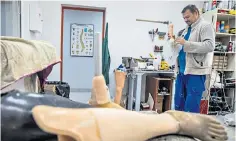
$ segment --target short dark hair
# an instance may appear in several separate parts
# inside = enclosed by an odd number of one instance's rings
[[[198,16],[199,15],[199,11],[197,7],[194,5],[188,5],[185,7],[184,8],[181,13],[182,13],[182,14],[186,12],[186,10],[190,10],[191,13],[197,12]]]

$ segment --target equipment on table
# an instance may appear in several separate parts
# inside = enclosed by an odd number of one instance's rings
[[[160,70],[169,70],[169,66],[167,62],[165,61],[164,57],[162,57]]]
[[[138,63],[137,60],[131,57],[122,57],[122,64],[124,64],[124,67],[127,69],[132,69],[136,67],[138,67]]]

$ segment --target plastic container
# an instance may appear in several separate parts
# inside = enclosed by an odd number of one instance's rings
[[[224,29],[226,33],[229,33],[229,25],[225,25]]]

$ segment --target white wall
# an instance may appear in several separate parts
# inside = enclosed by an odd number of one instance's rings
[[[135,21],[137,18],[155,20],[170,20],[174,25],[174,32],[176,33],[185,27],[185,24],[182,18],[181,11],[186,5],[191,4],[196,4],[198,8],[202,6],[202,2],[198,1],[164,1],[142,2],[132,1],[128,2],[124,1],[119,2],[107,1],[98,1],[94,2],[90,1],[57,1],[53,2],[43,1],[39,1],[40,5],[42,9],[43,15],[43,32],[41,36],[36,38],[45,40],[51,42],[57,49],[58,56],[60,55],[61,21],[61,4],[79,5],[83,6],[100,7],[106,8],[106,20],[109,24],[109,47],[111,56],[110,85],[111,94],[114,94],[114,81],[113,70],[120,65],[122,56],[130,56],[135,57],[144,56],[148,56],[149,53],[153,51],[153,47],[154,43],[152,43],[150,38],[148,34],[148,31],[154,28],[158,28],[162,31],[167,32],[167,28],[166,25],[159,24],[153,23],[143,23]],[[23,9],[31,2],[24,1],[22,2],[23,8],[22,18],[23,24],[22,35],[26,38],[35,38],[35,36],[29,33],[28,28],[28,17],[27,9]],[[49,77],[49,80],[60,80],[60,66],[56,65],[53,70]],[[157,42],[160,44],[165,44],[162,42]],[[167,50],[164,54],[168,54]],[[82,79],[77,81],[83,81]]]

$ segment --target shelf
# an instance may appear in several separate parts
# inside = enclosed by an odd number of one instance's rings
[[[219,54],[236,54],[236,52],[224,52],[218,51],[214,51],[214,53]]]
[[[222,33],[216,32],[216,38],[219,37],[226,37],[235,36],[236,34]]]
[[[232,20],[230,19],[235,19],[235,15],[228,14],[218,13],[217,14],[217,20],[221,21]]]
[[[234,72],[236,70],[232,69],[215,69],[213,70],[219,71],[230,72]]]
[[[226,87],[222,88],[212,87],[209,89],[236,89],[234,88],[230,88]]]

